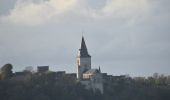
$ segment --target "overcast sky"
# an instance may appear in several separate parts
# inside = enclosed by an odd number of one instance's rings
[[[36,66],[49,65],[51,70],[55,71],[64,70],[68,72],[76,72],[76,56],[81,43],[82,31],[85,38],[86,44],[89,52],[92,57],[92,67],[97,69],[100,64],[102,72],[105,72],[109,74],[116,75],[128,74],[132,76],[146,76],[151,75],[156,72],[163,74],[169,75],[170,73],[170,0],[0,0],[0,67],[7,63],[11,63],[14,67],[13,71],[22,71],[27,66],[33,66],[36,71]]]

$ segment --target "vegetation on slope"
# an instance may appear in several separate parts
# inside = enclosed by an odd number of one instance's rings
[[[10,64],[6,64],[8,65],[4,65],[1,69],[0,80],[0,100],[170,100],[170,84],[169,86],[170,77],[168,76],[163,76],[155,75],[152,77],[145,78],[143,77],[132,78],[130,77],[109,77],[105,79],[104,80],[104,94],[101,94],[99,91],[95,92],[91,91],[93,90],[88,90],[74,78],[67,76],[66,75],[58,78],[57,79],[53,72],[41,73],[37,73],[26,72],[24,73],[28,73],[23,76],[16,76],[16,75],[12,73],[12,65]]]

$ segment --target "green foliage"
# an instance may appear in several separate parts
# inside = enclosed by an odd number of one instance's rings
[[[150,78],[147,79],[140,77],[136,79],[129,78],[117,79],[113,79],[106,82],[105,83],[104,100],[170,100],[170,86],[167,84],[159,84],[159,85],[154,82],[155,80],[155,79],[150,77]],[[148,81],[150,82],[148,85]]]
[[[41,74],[37,73],[35,74],[30,74],[26,75],[24,79],[22,79],[24,80],[19,82],[14,80],[8,81],[0,81],[0,95],[1,99],[0,100],[95,100],[97,99],[94,99],[102,95],[99,93],[95,93],[91,90],[87,90],[84,86],[75,80],[72,79],[66,76],[58,80],[56,80],[56,77],[51,73],[47,73]],[[96,100],[101,100],[102,99],[98,99]]]
[[[155,76],[146,78],[144,77],[138,77],[134,78],[126,77],[116,78],[114,77],[107,79],[104,80],[104,94],[101,94],[100,91],[92,92],[94,91],[85,89],[84,85],[78,82],[75,78],[65,75],[59,78],[56,78],[55,73],[51,72],[45,73],[28,73],[22,77],[22,80],[18,81],[17,79],[18,75],[12,75],[11,66],[13,65],[4,65],[1,71],[2,72],[4,72],[0,74],[5,75],[6,73],[6,79],[9,79],[7,80],[0,80],[0,100],[170,100],[170,76],[164,76],[155,74]]]

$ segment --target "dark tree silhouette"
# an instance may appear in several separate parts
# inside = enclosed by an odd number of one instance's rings
[[[5,64],[1,69],[1,78],[2,80],[11,78],[13,74],[12,70],[13,66],[10,64]]]
[[[138,77],[134,78],[128,77],[116,77],[114,76],[104,79],[104,94],[101,94],[100,91],[96,90],[95,92],[91,89],[87,90],[84,85],[83,85],[78,81],[74,78],[71,77],[67,75],[63,75],[62,77],[57,77],[55,73],[50,71],[46,73],[34,73],[22,72],[25,74],[17,75],[16,73],[12,75],[12,66],[11,64],[7,64],[2,67],[1,72],[2,75],[4,80],[1,80],[0,81],[0,100],[170,100],[170,76],[156,75],[152,75],[154,76],[146,78],[144,77]]]

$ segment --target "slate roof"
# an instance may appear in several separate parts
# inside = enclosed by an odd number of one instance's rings
[[[80,55],[78,56],[83,57],[91,57],[88,53],[88,52],[85,42],[84,37],[82,37],[81,46],[79,50],[80,51]]]
[[[82,74],[90,74],[99,73],[101,72],[97,69],[91,69],[89,70]]]

